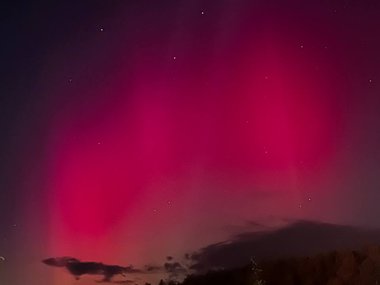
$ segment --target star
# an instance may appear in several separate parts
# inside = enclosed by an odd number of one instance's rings
[[[105,30],[102,28],[100,28],[100,31],[103,32]]]
[[[176,60],[177,57],[175,56],[174,55],[173,60]]]
[[[206,13],[203,11],[201,11],[201,15],[204,15]]]

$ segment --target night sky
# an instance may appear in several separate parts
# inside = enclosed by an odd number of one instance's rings
[[[88,1],[2,2],[0,12],[0,73],[0,257],[0,283],[40,285],[94,284],[90,278],[76,281],[69,275],[42,265],[41,259],[52,256],[74,256],[81,259],[126,265],[164,264],[166,255],[181,259],[185,253],[228,238],[255,223],[277,226],[289,220],[313,220],[341,224],[380,227],[380,95],[380,1],[296,0],[187,0],[135,1]]]

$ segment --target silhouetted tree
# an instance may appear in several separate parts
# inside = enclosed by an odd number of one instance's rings
[[[250,265],[238,269],[211,271],[203,275],[189,275],[180,285],[263,285],[265,280],[265,285],[368,285],[380,285],[380,247],[374,246],[361,251],[333,251],[309,257],[297,258],[291,258],[262,262],[259,267],[255,261],[251,261]],[[166,285],[164,282],[159,285]]]

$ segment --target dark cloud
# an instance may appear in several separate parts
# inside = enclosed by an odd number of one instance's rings
[[[44,263],[47,265],[58,267],[65,267],[68,263],[73,262],[79,262],[81,261],[75,258],[69,257],[58,257],[56,258],[48,258],[44,260],[43,259],[43,264]]]
[[[188,257],[186,258],[185,259],[185,263],[181,263],[175,260],[174,256],[169,256],[165,257],[166,261],[162,266],[149,264],[144,266],[144,273],[160,273],[167,274],[167,279],[173,281],[177,281],[184,278],[189,272],[189,267],[186,263],[190,261],[192,261],[191,256],[187,253]]]
[[[171,263],[166,263],[165,262],[164,267],[167,272],[172,272],[177,270],[183,268],[181,264],[178,262],[175,262]]]
[[[168,273],[168,276],[170,280],[174,280],[178,278],[184,277],[188,273],[188,269],[180,263],[178,262],[166,262],[164,265],[165,272]]]
[[[163,271],[163,267],[162,266],[154,265],[145,265],[144,268],[145,272],[150,273],[157,272],[161,272]]]
[[[297,219],[285,218],[272,215],[268,215],[270,216],[263,217],[257,220],[249,220],[240,225],[228,225],[223,228],[232,236],[237,235],[241,233],[249,233],[256,232],[269,231],[292,224],[299,221]]]
[[[142,273],[142,270],[136,269],[131,266],[125,267],[117,265],[109,265],[99,262],[83,262],[78,259],[71,257],[57,257],[55,258],[48,258],[42,261],[46,265],[58,267],[65,267],[71,275],[72,274],[76,279],[80,279],[81,275],[101,275],[104,277],[102,282],[110,282],[113,277],[117,275],[125,276],[127,274],[138,273]],[[123,283],[128,283],[130,280],[124,280]]]
[[[121,281],[114,281],[111,283],[122,284],[136,284],[136,282],[132,280],[123,280]]]
[[[188,256],[192,261],[190,269],[199,273],[212,269],[228,268],[232,268],[248,264],[251,258],[254,257],[259,260],[295,256],[303,256],[325,251],[343,248],[348,248],[359,247],[365,244],[380,242],[380,230],[372,230],[339,225],[306,221],[298,221],[281,228],[250,232],[245,232],[235,236],[231,239],[223,242],[212,244]]]

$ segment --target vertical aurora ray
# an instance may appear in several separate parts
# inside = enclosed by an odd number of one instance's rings
[[[287,215],[298,218],[310,218],[316,213],[301,214],[298,205],[315,190],[310,190],[320,170],[333,159],[339,141],[334,139],[340,131],[341,124],[336,100],[332,99],[339,90],[332,81],[338,70],[322,52],[304,48],[295,35],[283,33],[279,24],[273,24],[256,36],[254,41],[241,35],[240,42],[230,45],[226,39],[231,35],[220,33],[213,38],[213,43],[224,43],[223,48],[217,51],[211,42],[203,55],[203,44],[169,57],[169,50],[178,50],[182,45],[170,40],[147,39],[155,49],[146,48],[133,50],[134,59],[120,64],[99,81],[83,83],[70,91],[73,93],[53,120],[49,150],[51,164],[49,168],[50,242],[49,251],[55,255],[74,255],[78,258],[123,264],[133,263],[139,265],[164,257],[167,252],[181,252],[214,240],[218,234],[208,233],[195,242],[190,238],[196,228],[217,232],[226,223],[234,223],[268,215]],[[118,62],[123,52],[108,53],[107,62]],[[224,216],[225,220],[214,221],[217,216]],[[187,33],[177,33],[177,37]],[[312,41],[304,37],[304,42]]]
[[[1,147],[0,152],[0,253],[7,260],[0,262],[0,284],[90,285],[98,278],[88,276],[77,282],[66,271],[41,265],[41,259],[54,256],[74,256],[78,259],[139,267],[147,264],[162,265],[169,255],[179,259],[184,254],[252,229],[252,225],[283,225],[290,220],[303,219],[365,227],[379,227],[380,113],[380,79],[378,53],[380,49],[380,1],[276,1],[224,0],[92,1],[52,1],[45,3],[9,1],[2,6],[2,76],[0,108]],[[158,281],[149,275],[152,285]]]

